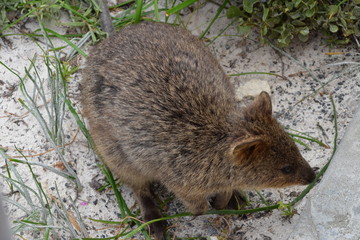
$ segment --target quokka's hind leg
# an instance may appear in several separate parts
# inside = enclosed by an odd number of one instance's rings
[[[138,187],[133,187],[133,190],[141,211],[143,220],[145,221],[149,221],[155,219],[161,218],[162,216],[160,211],[156,204],[155,204],[153,195],[151,190],[150,183],[148,183]],[[165,239],[166,221],[159,221],[154,223],[150,224],[150,230],[152,234],[154,234],[156,240],[160,240]]]

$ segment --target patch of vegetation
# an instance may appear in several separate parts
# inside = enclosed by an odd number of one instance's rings
[[[95,0],[91,1],[73,0],[75,1],[65,0],[37,0],[33,1],[15,0],[9,1],[5,0],[4,4],[0,4],[0,32],[1,32],[26,19],[33,18],[49,21],[57,21],[61,25],[74,29],[77,28],[73,32],[85,34],[87,32],[89,32],[93,41],[95,41],[103,34],[99,27],[98,20],[98,16],[100,12],[100,8]],[[60,21],[60,16],[66,11],[70,18],[70,22],[64,22]],[[75,37],[79,36],[79,34],[70,34],[70,36]]]
[[[252,30],[257,29],[260,40],[263,44],[267,38],[276,40],[276,44],[280,47],[288,46],[295,37],[301,41],[306,42],[309,38],[311,33],[320,30],[325,36],[327,41],[332,44],[346,44],[350,42],[351,38],[360,36],[360,0],[344,0],[340,1],[328,0],[321,1],[317,0],[286,0],[288,1],[276,0],[263,1],[255,0],[243,0],[241,6],[232,6],[227,9],[227,18],[236,18],[238,21],[238,32],[243,35],[248,35]]]

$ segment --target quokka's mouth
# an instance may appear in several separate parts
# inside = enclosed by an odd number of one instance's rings
[[[315,175],[314,173],[314,177],[301,179],[299,180],[299,184],[302,185],[307,185],[311,183],[315,180]]]

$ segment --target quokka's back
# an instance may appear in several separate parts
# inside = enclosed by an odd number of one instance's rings
[[[104,41],[93,49],[88,60],[83,83],[83,101],[86,115],[90,122],[91,129],[99,152],[104,156],[105,161],[109,162],[109,155],[114,155],[118,164],[119,148],[126,157],[131,157],[126,161],[133,165],[145,174],[150,170],[152,177],[168,164],[171,159],[195,153],[201,154],[212,145],[216,145],[229,130],[229,121],[235,118],[235,102],[233,88],[219,64],[206,47],[198,39],[182,28],[159,23],[150,23],[146,22],[126,28],[112,38]],[[210,136],[205,131],[211,131]]]

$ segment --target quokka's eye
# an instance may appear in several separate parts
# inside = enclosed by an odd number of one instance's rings
[[[285,174],[289,174],[294,173],[295,169],[291,166],[287,166],[281,169],[281,171]]]

